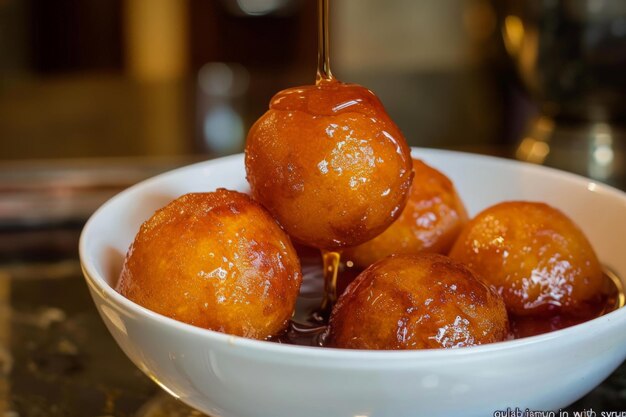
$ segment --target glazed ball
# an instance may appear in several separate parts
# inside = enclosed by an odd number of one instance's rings
[[[396,221],[381,234],[369,241],[356,247],[345,250],[343,254],[344,259],[353,261],[357,267],[365,268],[378,260],[392,254],[414,254],[425,252],[447,254],[468,218],[466,210],[453,184],[447,177],[437,170],[414,158],[413,163],[414,177],[406,206]]]
[[[317,86],[306,86],[282,91],[272,99],[269,110],[252,126],[247,139],[245,157],[247,176],[254,198],[266,207],[290,235],[301,243],[318,248],[333,249],[360,244],[381,233],[400,213],[405,204],[412,177],[410,151],[400,131],[387,115],[380,101],[372,92],[360,86],[331,81]]]
[[[158,313],[189,324],[234,335],[262,339],[280,332],[287,324],[293,312],[302,278],[299,260],[289,238],[268,213],[248,196],[238,192],[221,189],[214,192],[186,194],[158,211],[142,225],[127,254],[116,290],[132,301]]]
[[[375,263],[360,274],[340,297],[332,312],[329,327],[329,345],[340,348],[388,350],[401,349],[454,348],[503,341],[508,335],[508,319],[503,301],[497,293],[477,279],[468,268],[440,254],[421,254],[417,255],[393,255]]]
[[[485,281],[497,289],[503,297],[508,310],[513,314],[519,315],[553,313],[566,313],[575,311],[581,304],[600,296],[602,290],[603,278],[601,266],[591,245],[581,230],[566,216],[558,210],[543,203],[525,202],[505,202],[491,207],[480,213],[465,227],[450,253],[451,258],[466,264]]]

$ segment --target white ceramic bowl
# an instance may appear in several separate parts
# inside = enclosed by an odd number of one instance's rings
[[[81,236],[80,255],[85,277],[99,313],[118,344],[133,362],[164,389],[188,404],[211,415],[229,417],[338,417],[493,416],[495,411],[518,407],[534,410],[557,410],[575,401],[603,381],[626,357],[626,307],[575,327],[539,336],[488,345],[452,350],[396,351],[362,351],[290,346],[241,338],[193,327],[162,316],[136,305],[113,290],[125,253],[140,225],[158,208],[183,193],[213,190],[220,187],[247,191],[242,154],[178,169],[143,182],[121,193],[102,206],[87,223]],[[413,154],[446,173],[455,183],[471,214],[500,201],[516,199],[544,201],[559,208],[573,218],[587,234],[604,264],[626,278],[626,194],[583,178],[542,167],[489,157],[443,151],[414,149]]]

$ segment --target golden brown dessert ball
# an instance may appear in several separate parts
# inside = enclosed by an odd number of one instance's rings
[[[402,134],[386,113],[379,99],[370,91],[360,86],[330,81],[316,86],[299,87],[280,92],[271,100],[270,109],[251,127],[246,144],[246,172],[254,198],[266,207],[292,237],[301,243],[318,248],[333,249],[360,244],[381,233],[400,213],[405,203],[412,176],[410,151]]]
[[[496,292],[476,278],[468,268],[440,254],[421,254],[417,255],[393,255],[375,263],[360,274],[340,297],[331,315],[329,327],[329,345],[342,348],[391,350],[400,349],[453,348],[503,341],[508,335],[508,319],[503,301]]]
[[[406,205],[398,219],[381,234],[373,239],[354,248],[346,249],[343,253],[344,260],[352,260],[357,267],[365,268],[378,260],[392,254],[415,254],[423,252],[447,254],[468,218],[466,210],[453,184],[445,175],[421,161],[414,159],[413,164],[414,177]]]
[[[469,222],[462,232],[450,253],[452,258],[467,265],[483,280],[494,287],[502,294],[508,310],[515,315],[538,314],[556,312],[565,313],[575,311],[581,304],[600,296],[603,283],[601,266],[591,245],[581,230],[566,216],[558,210],[543,203],[525,202],[504,202],[486,209]]]
[[[299,260],[289,238],[268,213],[248,196],[238,192],[219,189],[215,192],[186,194],[158,211],[143,224],[127,254],[117,289],[122,295],[151,310],[174,319],[197,326],[234,335],[262,339],[280,332],[287,324],[292,315],[302,278]]]

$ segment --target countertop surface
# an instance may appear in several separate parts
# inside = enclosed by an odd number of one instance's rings
[[[202,416],[199,412],[170,397],[132,364],[119,349],[98,316],[82,277],[78,260],[74,253],[69,252],[67,257],[57,256],[50,258],[25,254],[24,258],[3,263],[0,267],[0,337],[2,349],[0,353],[0,415],[9,417],[64,416]],[[578,411],[591,408],[596,411],[623,410],[626,406],[626,362],[601,385],[568,409]],[[76,241],[80,227],[69,226],[64,228],[50,230],[50,244],[57,244],[57,253],[64,247],[70,248]]]

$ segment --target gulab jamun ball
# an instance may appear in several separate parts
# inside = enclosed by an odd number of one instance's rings
[[[447,254],[461,230],[468,220],[467,212],[452,182],[442,173],[419,160],[413,158],[413,168],[414,176],[406,206],[397,220],[382,233],[373,239],[356,247],[346,249],[343,253],[344,259],[352,261],[357,267],[364,268],[385,257],[392,254],[414,254],[425,252]]]
[[[468,268],[442,255],[436,254],[392,255],[370,266],[357,277],[340,297],[334,308],[330,319],[328,341],[330,346],[342,348],[387,350],[402,349],[454,348],[490,343],[504,340],[508,334],[508,318],[502,298],[492,289],[476,278]]]
[[[516,315],[575,312],[580,305],[600,297],[603,284],[602,268],[590,243],[580,229],[562,212],[546,204],[520,201],[500,203],[485,210],[472,219],[461,233],[450,254],[452,258],[467,265],[483,280],[497,289],[503,297],[509,312]]]
[[[245,152],[246,175],[254,198],[267,208],[290,235],[298,242],[318,248],[333,249],[358,245],[381,233],[399,216],[405,204],[412,176],[410,151],[401,132],[386,113],[380,101],[372,92],[361,86],[330,81],[314,86],[297,87],[280,92],[271,100],[270,108],[253,126],[248,134]]]
[[[289,238],[264,208],[243,193],[219,189],[215,192],[186,194],[158,211],[142,225],[127,254],[117,287],[118,292],[140,305],[158,313],[189,324],[230,334],[259,339],[274,335],[284,329],[293,313],[302,278],[299,260]]]

